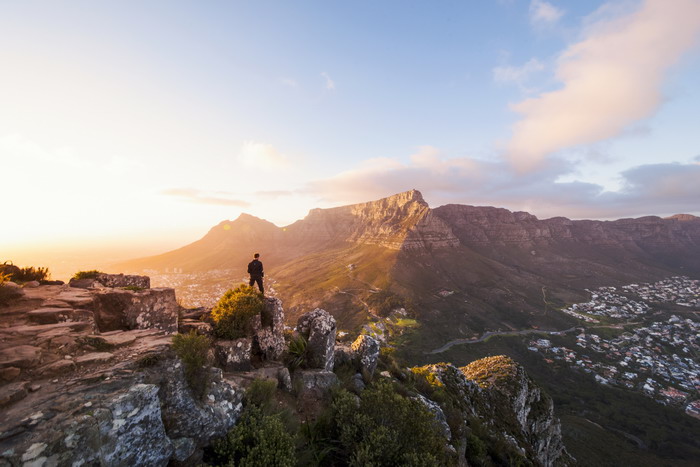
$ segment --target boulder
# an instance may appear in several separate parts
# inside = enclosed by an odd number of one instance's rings
[[[345,344],[336,345],[334,352],[334,370],[343,365],[349,364],[353,364],[355,354],[349,346]]]
[[[252,338],[241,338],[233,340],[219,340],[214,343],[214,350],[217,361],[224,371],[248,371],[251,367],[251,356]]]
[[[302,406],[311,404],[327,400],[330,396],[331,389],[339,383],[338,377],[331,371],[315,369],[313,370],[298,370],[294,372],[292,382],[294,390]]]
[[[114,288],[127,287],[131,287],[143,289],[150,289],[150,277],[146,276],[117,274],[109,274],[101,273],[96,276],[95,280],[105,287]]]
[[[26,397],[27,396],[29,383],[25,381],[24,382],[20,382],[8,384],[4,386],[0,387],[0,408],[5,407],[14,403]]]
[[[22,373],[20,368],[10,366],[0,369],[0,379],[7,381],[12,381],[18,377]]]
[[[23,286],[25,288],[35,288],[40,286],[41,284],[40,285],[39,281],[28,281],[30,282],[26,282]]]
[[[332,371],[334,364],[334,356],[336,332],[336,323],[335,319],[331,314],[324,310],[318,308],[299,317],[297,325],[297,330],[307,341],[307,365],[311,368],[323,369],[328,371]]]
[[[161,402],[162,418],[168,437],[175,440],[185,438],[191,439],[196,447],[200,448],[209,444],[213,439],[222,437],[231,429],[239,417],[242,410],[242,403],[243,391],[237,391],[223,380],[223,374],[220,368],[209,368],[208,378],[210,383],[203,401],[195,400],[188,389],[182,365],[167,363],[159,369],[161,376],[159,397]],[[182,452],[176,455],[178,461],[184,455],[189,448],[182,447]],[[188,457],[193,453],[189,452]]]
[[[284,327],[284,311],[280,300],[273,298],[265,298],[265,306],[261,314],[255,317],[251,321],[251,327],[253,331],[253,345],[254,353],[261,356],[264,360],[278,360],[282,355],[285,350]]]
[[[94,306],[96,325],[101,332],[118,330],[139,329],[156,329],[171,333],[177,332],[178,308],[174,290],[170,288],[156,288],[137,291],[114,289],[106,289],[94,291]]]
[[[0,350],[0,368],[12,367],[27,368],[31,368],[37,366],[41,357],[42,349],[38,347],[27,345],[20,345]]]
[[[363,377],[360,373],[356,373],[351,379],[349,385],[349,389],[356,394],[360,394],[366,387]]]
[[[25,291],[17,284],[13,282],[4,282],[0,287],[0,303],[2,303],[2,300],[16,299],[21,297],[25,295]]]
[[[351,347],[360,366],[361,370],[366,371],[369,375],[373,375],[377,365],[380,349],[380,343],[375,339],[367,335],[360,335],[353,343]]]
[[[100,433],[103,443],[100,447],[99,454],[102,465],[167,465],[167,461],[174,451],[171,440],[167,437],[161,416],[161,404],[158,397],[159,387],[149,384],[136,384],[127,393],[115,398],[110,405],[111,417],[99,424]]]

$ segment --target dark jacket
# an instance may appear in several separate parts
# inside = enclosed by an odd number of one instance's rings
[[[253,277],[264,277],[263,266],[262,262],[258,261],[260,260],[255,259],[248,264],[248,267],[247,272]]]

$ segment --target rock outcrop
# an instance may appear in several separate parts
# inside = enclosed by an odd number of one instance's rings
[[[318,308],[310,312],[303,314],[299,319],[297,325],[297,331],[307,340],[307,366],[332,372],[334,365],[336,330],[336,322],[334,317],[329,313],[324,310]]]
[[[3,323],[0,332],[0,465],[166,465],[174,463],[189,465],[198,463],[202,448],[223,435],[234,425],[242,409],[242,391],[228,384],[220,369],[212,368],[208,377],[210,383],[202,400],[193,397],[184,377],[182,364],[170,348],[172,339],[170,326],[160,325],[178,314],[158,305],[168,303],[156,289],[130,291],[114,289],[78,289],[65,286],[42,286],[27,289],[25,297],[2,309]],[[120,311],[128,325],[113,331],[100,331],[93,314],[101,312],[100,297],[116,294],[124,308]],[[148,329],[129,329],[129,319],[133,319],[136,327],[152,327]],[[139,307],[140,312],[132,314],[128,311]],[[119,315],[116,304],[111,311]]]
[[[452,408],[457,408],[462,418],[462,425],[469,431],[472,420],[477,419],[489,428],[492,437],[499,438],[512,447],[515,454],[521,455],[529,461],[543,466],[572,465],[574,461],[566,451],[562,440],[560,421],[554,416],[552,400],[527,375],[523,368],[508,357],[496,356],[477,360],[462,368],[443,363],[413,368],[414,374],[432,387],[444,391],[439,401],[444,405],[448,400]],[[443,416],[434,407],[432,410],[441,426]],[[453,445],[464,445],[464,441],[452,438]]]

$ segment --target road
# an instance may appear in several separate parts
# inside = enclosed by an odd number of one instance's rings
[[[472,344],[481,342],[493,336],[504,335],[511,336],[533,334],[546,334],[551,335],[568,333],[578,329],[582,329],[581,325],[560,331],[546,331],[534,329],[530,329],[518,331],[488,331],[478,338],[464,339],[456,339],[448,342],[440,348],[425,353],[428,354],[436,354],[441,353],[456,345],[467,344]]]

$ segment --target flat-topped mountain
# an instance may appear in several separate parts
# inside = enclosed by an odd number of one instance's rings
[[[379,290],[409,298],[418,304],[424,319],[445,327],[444,332],[462,334],[501,327],[557,326],[562,316],[547,314],[548,304],[563,304],[581,298],[582,288],[660,278],[673,274],[700,275],[700,218],[682,213],[665,219],[653,216],[612,221],[572,220],[562,217],[541,220],[528,213],[495,208],[451,204],[431,209],[416,189],[378,200],[328,209],[314,209],[303,219],[283,228],[245,213],[233,221],[225,221],[212,228],[202,239],[174,251],[117,265],[117,269],[135,272],[150,270],[196,273],[229,269],[232,281],[240,279],[253,252],[262,253],[268,275],[277,281],[276,288],[289,306],[291,316],[309,307],[322,306],[334,313],[342,325],[352,327],[362,324],[372,311],[365,299]],[[445,317],[462,315],[458,330]]]

